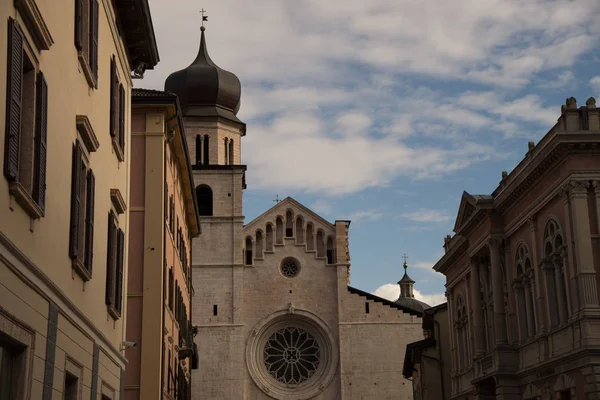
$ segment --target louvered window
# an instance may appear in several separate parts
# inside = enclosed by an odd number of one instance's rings
[[[98,45],[99,23],[99,4],[97,0],[74,0],[75,4],[75,23],[74,42],[78,52],[78,57],[85,77],[90,87],[98,88]]]
[[[94,233],[95,199],[95,177],[93,172],[90,168],[82,146],[78,139],[73,146],[72,163],[71,192],[71,208],[69,242],[69,255],[72,261],[72,265],[76,272],[86,281],[92,278],[93,260]]]
[[[44,216],[45,210],[46,187],[48,96],[48,86],[43,73],[37,70],[35,58],[30,52],[30,46],[26,45],[25,36],[18,22],[9,17],[7,81],[7,100],[4,160],[4,175],[10,183],[10,193],[30,216],[36,219]]]
[[[108,311],[112,318],[117,319],[121,316],[123,303],[123,286],[125,234],[118,226],[118,222],[115,214],[112,210],[109,212],[108,223],[107,258],[106,293],[105,298],[108,307]]]
[[[113,147],[117,156],[120,161],[124,161],[126,132],[125,125],[126,112],[125,108],[126,96],[124,86],[119,82],[116,59],[113,55],[110,62],[110,135],[112,139]]]

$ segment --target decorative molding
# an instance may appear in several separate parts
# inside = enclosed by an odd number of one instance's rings
[[[127,207],[125,201],[122,196],[119,189],[117,188],[112,188],[110,191],[111,201],[114,207],[118,214],[122,214],[126,211]]]
[[[24,210],[31,218],[35,220],[39,219],[44,216],[44,212],[33,199],[29,192],[24,188],[20,182],[10,182],[9,191],[10,195],[14,196],[15,199]]]
[[[536,219],[534,216],[530,216],[527,220],[528,225],[531,232],[536,232]]]
[[[36,4],[35,0],[14,0],[14,5],[21,15],[24,23],[39,51],[48,50],[54,42],[47,26]]]
[[[92,126],[90,121],[88,117],[84,115],[76,115],[76,123],[77,129],[81,136],[83,142],[88,152],[95,152],[99,148],[100,144],[95,134]]]

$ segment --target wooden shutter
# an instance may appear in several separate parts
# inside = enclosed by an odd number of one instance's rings
[[[164,188],[164,214],[165,222],[168,218],[168,185],[165,181]]]
[[[116,261],[114,248],[116,244],[116,226],[114,213],[110,210],[108,218],[108,232],[107,255],[107,265],[106,288],[106,305],[114,305],[114,281],[115,265]]]
[[[82,148],[78,141],[76,141],[73,147],[72,178],[71,207],[70,236],[69,255],[71,259],[77,259],[79,255],[79,248],[80,216],[81,196],[82,172]]]
[[[9,17],[7,81],[7,87],[6,91],[7,97],[6,126],[4,174],[9,181],[19,181],[20,150],[20,137],[21,115],[22,76],[23,68],[23,46],[24,36],[19,26],[14,19]]]
[[[124,254],[124,232],[120,229],[118,229],[117,242],[117,251],[116,270],[115,277],[116,275],[115,298],[115,308],[120,315],[122,308],[122,303],[123,281]]]
[[[47,106],[48,90],[46,81],[42,72],[37,73],[36,92],[36,120],[35,143],[35,169],[33,193],[33,198],[41,209],[45,210],[46,177],[47,155]]]
[[[75,46],[80,52],[83,48],[83,42],[84,38],[83,29],[83,0],[75,0],[75,30],[74,34]]]
[[[92,273],[93,259],[93,247],[94,225],[95,192],[95,177],[91,169],[89,170],[87,178],[86,208],[86,214],[85,247],[85,259],[84,264],[90,274]]]
[[[114,56],[112,56],[110,64],[110,127],[110,134],[112,138],[115,138],[117,134],[117,119],[116,121],[117,113],[117,104],[118,86],[116,66],[116,62]]]
[[[119,145],[124,157],[125,143],[125,91],[123,85],[119,83]]]
[[[96,88],[98,88],[98,45],[99,23],[99,6],[97,0],[91,0],[90,9],[90,46],[89,65],[93,73],[96,83]]]

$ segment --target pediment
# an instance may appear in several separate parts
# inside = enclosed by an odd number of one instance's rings
[[[476,200],[468,192],[464,191],[462,196],[461,201],[455,223],[453,230],[455,233],[459,231],[462,226],[470,219],[475,212],[476,208]]]

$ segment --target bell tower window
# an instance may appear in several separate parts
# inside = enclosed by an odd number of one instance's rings
[[[196,194],[198,206],[199,216],[213,216],[213,195],[212,190],[209,186],[205,185],[199,185],[196,189]]]
[[[203,163],[204,165],[208,165],[209,163],[209,137],[208,135],[204,135],[203,152]]]

